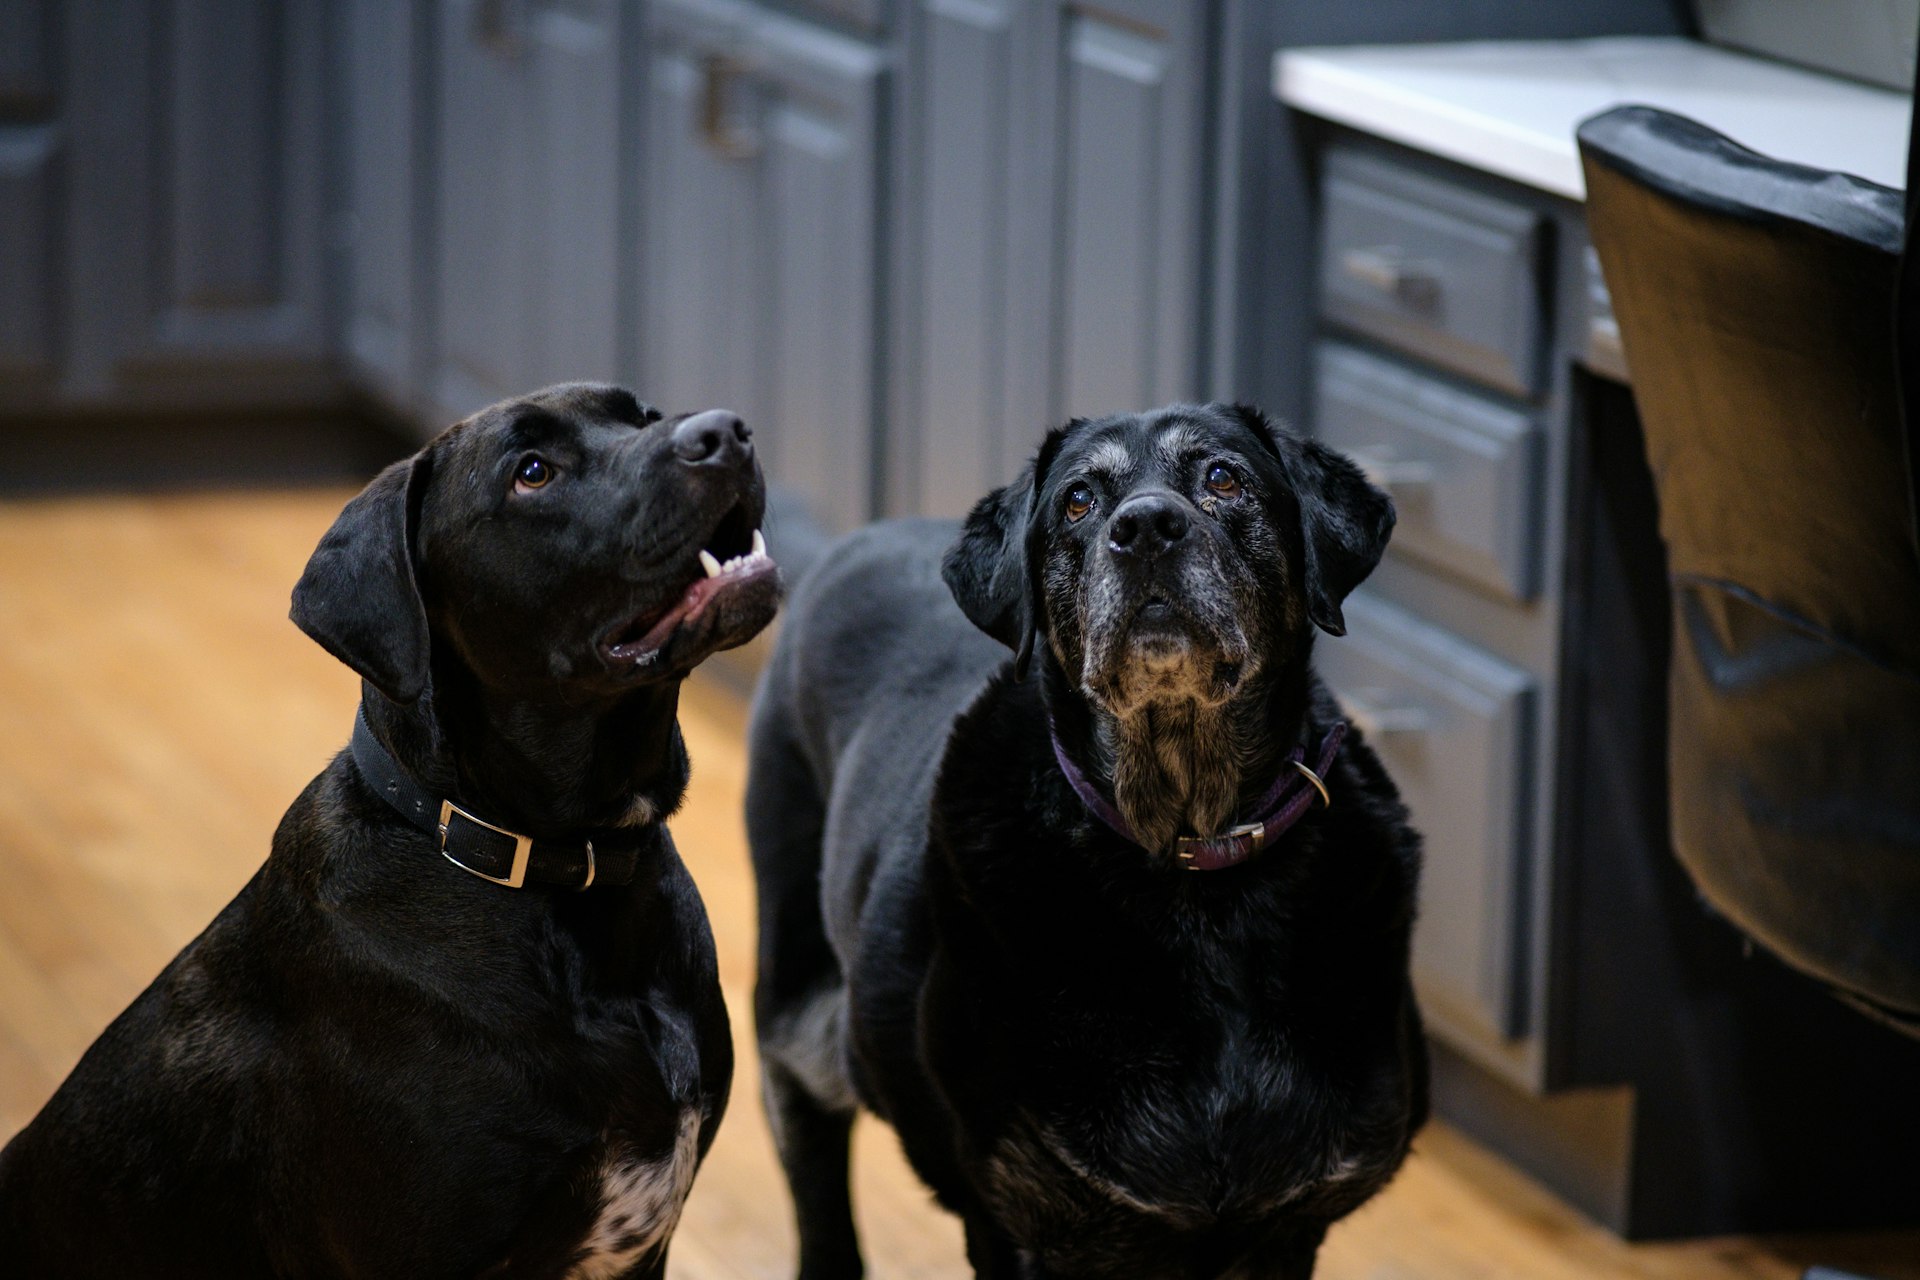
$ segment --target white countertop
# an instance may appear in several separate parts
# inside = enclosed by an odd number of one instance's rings
[[[1579,121],[1613,106],[1640,102],[1691,117],[1756,151],[1776,158],[1853,174],[1890,187],[1904,188],[1910,101],[1901,94],[1676,37],[1618,37],[1601,39],[1282,49],[1274,58],[1274,90],[1280,100],[1298,109],[1561,196],[1583,200],[1584,184],[1573,133]]]

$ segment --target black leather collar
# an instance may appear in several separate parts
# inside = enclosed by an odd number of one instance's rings
[[[420,787],[373,735],[362,710],[358,712],[349,746],[355,763],[371,788],[414,826],[434,837],[437,849],[451,864],[480,878],[512,889],[540,883],[584,889],[597,885],[628,885],[636,874],[642,849],[652,835],[653,824],[604,832],[600,838],[573,842],[537,840],[488,822],[465,809]]]

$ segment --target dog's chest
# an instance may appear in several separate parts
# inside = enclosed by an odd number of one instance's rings
[[[674,1143],[668,1151],[644,1157],[628,1149],[611,1149],[599,1168],[598,1210],[580,1246],[578,1260],[567,1274],[569,1280],[601,1280],[623,1274],[672,1234],[692,1184],[697,1162],[700,1114],[696,1107],[683,1110]]]
[[[1121,1069],[1103,1073],[1088,1067],[1037,1095],[1019,1122],[1009,1128],[989,1163],[990,1196],[1007,1215],[1027,1221],[1036,1239],[1088,1229],[1096,1222],[1112,1223],[1115,1209],[1179,1231],[1204,1230],[1227,1221],[1265,1218],[1309,1196],[1325,1193],[1358,1172],[1351,1155],[1347,1119],[1309,1065],[1242,1025],[1222,1028],[1216,1052],[1180,1054],[1153,1048]]]

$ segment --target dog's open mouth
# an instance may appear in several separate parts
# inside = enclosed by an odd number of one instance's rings
[[[689,568],[690,580],[678,597],[631,620],[604,647],[609,658],[619,664],[644,665],[652,663],[680,630],[700,621],[717,604],[735,595],[745,594],[777,577],[776,565],[768,555],[764,537],[743,505],[736,504],[720,521]]]

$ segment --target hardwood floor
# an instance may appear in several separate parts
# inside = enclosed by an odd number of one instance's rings
[[[334,491],[72,500],[0,507],[0,1136],[27,1121],[97,1033],[242,884],[262,859],[282,810],[347,738],[357,681],[286,621],[287,594],[315,541],[349,494]],[[1318,1274],[1328,1280],[1788,1279],[1814,1260],[1896,1280],[1920,1280],[1920,1236],[1743,1238],[1629,1247],[1588,1223],[1445,1124],[1432,1125],[1392,1188],[1332,1233]],[[683,726],[696,765],[690,802],[672,825],[712,913],[742,1055],[728,1120],[698,1182],[673,1250],[670,1274],[683,1280],[740,1280],[791,1275],[792,1232],[787,1204],[759,1106],[748,1019],[754,909],[739,812],[744,777],[743,706],[729,691],[696,681],[683,700]],[[958,1227],[930,1205],[883,1126],[863,1122],[857,1138],[856,1193],[872,1276],[947,1280],[965,1276]]]

